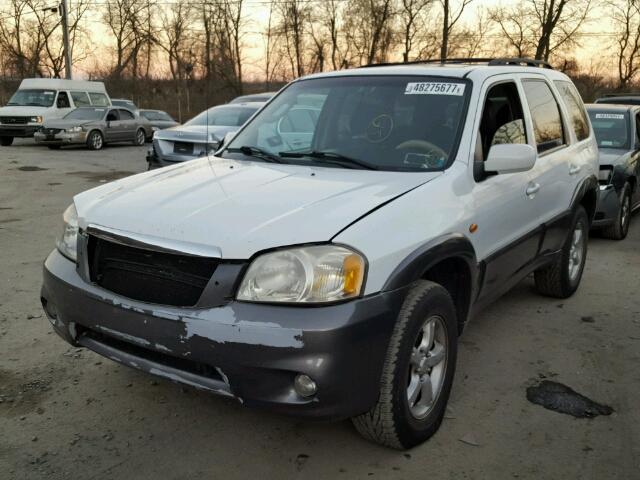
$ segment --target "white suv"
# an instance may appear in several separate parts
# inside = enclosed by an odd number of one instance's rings
[[[564,299],[579,286],[587,254],[587,236],[598,196],[597,146],[579,95],[568,77],[539,63],[515,58],[484,63],[382,66],[310,76],[293,82],[272,99],[216,156],[123,179],[77,195],[64,216],[65,226],[56,248],[46,260],[41,301],[55,330],[71,344],[84,346],[125,365],[277,411],[317,418],[353,418],[357,429],[368,439],[396,448],[410,448],[431,436],[441,423],[454,376],[458,337],[471,315],[532,272],[539,292]]]

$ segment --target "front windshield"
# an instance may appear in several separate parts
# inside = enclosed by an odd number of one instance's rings
[[[52,106],[56,96],[56,90],[28,89],[22,89],[24,90],[19,90],[12,96],[7,105],[14,106],[29,106],[48,107]]]
[[[353,169],[359,166],[375,169],[408,171],[441,170],[448,166],[457,149],[469,89],[464,80],[441,77],[407,76],[368,76],[348,76],[303,80],[292,84],[279,95],[242,131],[230,142],[226,156],[242,159],[236,150],[242,147],[250,146],[286,161],[301,162],[349,160]]]
[[[603,110],[589,110],[588,113],[594,130],[599,148],[607,148],[624,149],[628,148],[629,140],[628,116],[627,112],[614,112]]]
[[[99,120],[103,118],[106,112],[106,109],[100,108],[79,108],[71,112],[64,117],[65,119],[88,120]]]
[[[247,107],[228,107],[215,107],[201,113],[186,123],[185,125],[198,126],[204,126],[208,124],[210,126],[242,126],[257,110],[257,108]]]

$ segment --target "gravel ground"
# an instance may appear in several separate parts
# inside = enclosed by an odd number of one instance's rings
[[[295,478],[385,478],[478,479],[495,478],[640,479],[640,297],[640,215],[635,216],[628,239],[620,243],[592,237],[584,281],[575,297],[562,301],[538,297],[529,278],[471,322],[461,339],[459,362],[448,414],[440,430],[431,441],[406,453],[388,450],[363,441],[348,423],[310,423],[242,407],[234,402],[151,377],[106,360],[89,351],[71,348],[53,333],[39,305],[42,262],[52,248],[62,212],[76,192],[146,169],[143,147],[111,147],[97,153],[80,149],[49,151],[22,140],[14,146],[0,150],[0,479],[74,479]],[[527,402],[525,389],[543,379],[560,382],[593,399],[614,407],[614,414],[593,419],[576,419]]]

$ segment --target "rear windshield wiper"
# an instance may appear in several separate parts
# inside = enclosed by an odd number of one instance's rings
[[[280,152],[279,155],[285,158],[298,158],[307,157],[327,163],[337,164],[347,168],[361,168],[371,170],[378,170],[379,167],[364,161],[352,158],[335,152],[311,151],[307,152]]]
[[[279,157],[258,147],[252,146],[244,146],[237,148],[229,148],[225,149],[231,153],[239,152],[249,157],[257,158],[266,162],[275,163],[286,163]]]

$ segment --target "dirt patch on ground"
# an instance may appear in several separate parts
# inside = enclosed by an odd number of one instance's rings
[[[44,171],[48,170],[47,168],[43,168],[36,166],[25,166],[21,167],[18,167],[17,170],[27,172],[31,172]]]
[[[35,411],[38,413],[39,406],[51,393],[52,388],[51,386],[55,378],[59,378],[61,373],[52,367],[46,372],[14,372],[7,370],[0,370],[0,416],[5,417],[14,417]]]

